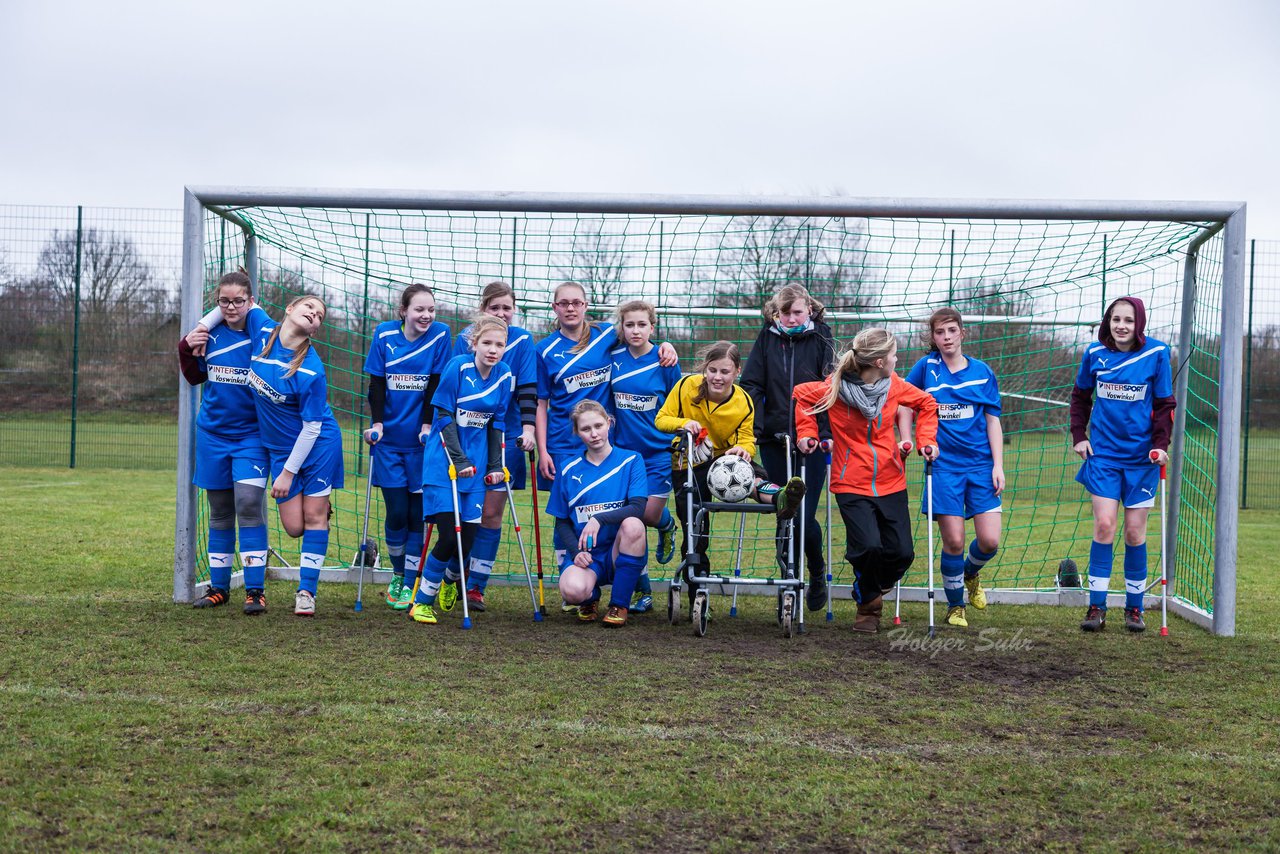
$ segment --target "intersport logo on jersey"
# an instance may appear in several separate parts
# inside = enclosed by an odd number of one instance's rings
[[[426,390],[430,375],[420,374],[390,374],[386,376],[388,390],[418,392]]]
[[[486,427],[492,417],[491,413],[478,412],[460,409],[456,411],[456,420],[459,426],[463,427],[480,428]]]
[[[609,382],[611,375],[611,367],[606,367],[581,373],[568,378],[564,382],[566,390],[570,392],[575,392],[582,389],[594,387]]]
[[[614,397],[616,408],[632,411],[654,411],[657,407],[657,397],[650,395],[638,395],[619,392],[615,392]]]
[[[1126,402],[1137,402],[1145,399],[1148,386],[1144,384],[1133,384],[1098,382],[1098,397],[1105,399]]]
[[[939,403],[937,412],[939,420],[962,420],[974,418],[974,409],[972,405],[964,404],[947,404]]]
[[[207,369],[208,379],[213,382],[238,385],[248,385],[250,372],[248,368],[214,365],[208,365]]]
[[[615,501],[611,502],[602,502],[593,504],[579,505],[575,510],[577,522],[584,524],[597,514],[611,510],[623,506],[624,502],[620,501]]]
[[[250,373],[247,383],[258,394],[277,404],[282,404],[286,402],[286,395],[280,393],[270,386],[263,377],[255,373]]]

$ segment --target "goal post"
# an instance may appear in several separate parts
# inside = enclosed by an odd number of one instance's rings
[[[244,265],[265,308],[276,313],[291,294],[314,291],[331,304],[318,344],[329,374],[331,403],[342,427],[349,486],[336,494],[332,544],[322,580],[351,580],[365,473],[358,429],[366,418],[362,364],[372,328],[391,316],[400,287],[417,280],[435,288],[442,319],[456,332],[465,325],[486,281],[507,280],[517,289],[518,323],[540,336],[550,328],[550,290],[566,278],[583,283],[600,320],[622,299],[645,298],[659,307],[659,334],[676,344],[687,372],[696,346],[721,338],[737,342],[749,360],[764,297],[783,284],[799,282],[829,307],[827,318],[840,342],[868,324],[884,325],[898,336],[904,369],[923,353],[915,333],[932,309],[949,303],[960,308],[972,333],[965,350],[991,363],[1001,381],[1006,415],[1008,492],[1002,553],[991,566],[991,602],[1083,604],[1084,593],[1058,588],[1054,577],[1059,559],[1088,555],[1088,498],[1074,481],[1065,407],[1082,348],[1094,335],[1106,301],[1130,293],[1148,300],[1153,334],[1173,347],[1177,411],[1169,474],[1168,549],[1173,612],[1224,636],[1235,632],[1235,580],[1245,279],[1244,207],[1242,203],[895,199],[828,197],[678,196],[190,187],[185,192],[181,320],[185,330],[198,321],[221,274]],[[191,483],[198,390],[180,383],[174,600],[192,602],[208,575],[203,562],[202,499]],[[852,582],[837,514],[829,569],[840,591]],[[272,577],[292,578],[290,550],[272,515]],[[926,556],[919,554],[903,585],[903,599],[923,598]],[[743,574],[772,572],[771,543],[758,544],[749,551]],[[524,574],[506,544],[494,576]],[[917,502],[923,479],[919,465],[909,468],[911,501]],[[716,561],[732,560],[732,545],[723,545]],[[380,501],[369,531],[381,530]]]

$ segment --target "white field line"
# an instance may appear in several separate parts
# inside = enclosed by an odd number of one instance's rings
[[[708,738],[745,745],[810,750],[831,755],[869,758],[900,756],[930,760],[945,757],[1001,756],[1034,757],[1048,760],[1062,758],[1063,750],[1033,748],[1024,742],[987,740],[981,744],[904,744],[867,746],[856,742],[852,737],[813,739],[813,733],[717,731],[712,727],[677,727],[658,724],[641,724],[637,727],[601,723],[550,719],[543,717],[495,719],[486,715],[461,713],[438,707],[414,708],[388,708],[380,704],[337,703],[291,711],[290,715],[357,721],[381,717],[397,724],[409,723],[429,726],[476,727],[515,734],[533,731],[553,731],[575,736],[594,736],[632,742],[638,735],[660,740],[689,743]],[[269,704],[230,700],[180,700],[160,694],[117,691],[92,693],[58,686],[40,686],[29,683],[0,683],[0,691],[12,695],[97,704],[105,700],[184,710],[200,710],[221,714],[261,714]],[[1142,753],[1167,755],[1219,767],[1223,764],[1280,771],[1280,756],[1182,750],[1157,744],[1091,749],[1091,755],[1118,756],[1133,755],[1136,746]]]
[[[0,487],[0,492],[11,490],[26,489],[49,488],[54,488],[78,486],[82,485],[81,482],[57,482],[55,483],[37,483],[21,484],[13,486]]]

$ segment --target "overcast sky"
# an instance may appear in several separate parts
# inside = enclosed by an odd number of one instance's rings
[[[115,3],[0,0],[0,203],[180,207],[183,184],[664,193],[803,194],[839,192],[855,196],[1232,200],[1248,201],[1249,236],[1280,240],[1280,4],[1272,0],[1053,2],[699,2],[322,2]]]

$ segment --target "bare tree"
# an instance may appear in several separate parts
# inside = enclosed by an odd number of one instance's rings
[[[153,288],[157,284],[150,265],[141,258],[131,238],[118,232],[90,227],[81,231],[80,254],[80,293],[81,311],[92,317],[100,317],[123,309],[137,293]],[[37,280],[52,297],[68,307],[74,299],[77,246],[77,232],[55,230],[40,254],[37,265]]]
[[[595,222],[574,233],[569,254],[556,265],[556,273],[560,278],[580,284],[587,293],[588,301],[598,309],[606,310],[618,304],[623,298],[629,260],[622,237],[606,232],[603,222]]]

